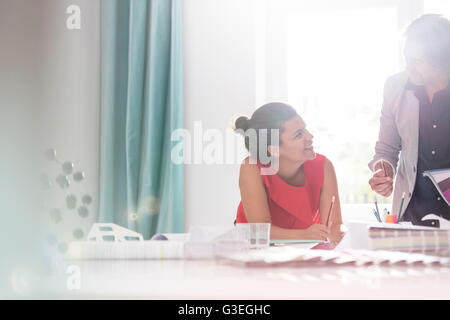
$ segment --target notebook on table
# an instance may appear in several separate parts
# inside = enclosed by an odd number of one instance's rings
[[[441,169],[426,171],[422,174],[425,176],[429,178],[432,182],[442,197],[450,207],[450,168],[446,168],[448,169]]]

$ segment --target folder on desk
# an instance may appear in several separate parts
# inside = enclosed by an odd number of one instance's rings
[[[450,168],[446,168],[448,169],[441,169],[425,171],[423,175],[429,177],[432,182],[442,197],[450,207]]]

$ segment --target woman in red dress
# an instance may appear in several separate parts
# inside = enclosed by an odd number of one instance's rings
[[[336,175],[332,163],[325,156],[315,153],[312,141],[313,136],[306,128],[306,124],[293,108],[283,103],[269,103],[256,110],[251,117],[242,116],[235,120],[235,130],[244,134],[246,147],[251,153],[241,164],[239,182],[241,197],[236,219],[236,223],[259,222],[271,222],[271,239],[306,239],[338,241],[343,237],[340,228],[342,222]],[[279,143],[271,142],[271,129],[279,129]],[[256,147],[252,147],[250,131],[256,132]],[[335,201],[329,223],[326,225],[333,196]],[[279,169],[275,172],[266,172],[270,166]],[[271,161],[267,163],[261,161],[263,157]]]

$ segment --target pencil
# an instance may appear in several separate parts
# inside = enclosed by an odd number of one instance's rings
[[[378,210],[377,200],[375,196],[375,200],[374,204],[375,202],[376,211],[378,215],[379,216],[380,216],[379,209]]]
[[[376,218],[378,222],[382,222],[378,214],[375,209],[373,209],[373,213]]]
[[[383,170],[385,176],[387,177],[387,174],[385,166],[383,159],[381,159],[381,163]]]
[[[331,204],[330,207],[326,223],[326,226],[329,226],[329,223],[331,216],[335,201],[335,196],[332,196]]]
[[[401,203],[400,206],[399,212],[397,216],[397,223],[399,222],[399,218],[402,211],[403,203],[404,205],[405,192],[403,192],[402,197]]]

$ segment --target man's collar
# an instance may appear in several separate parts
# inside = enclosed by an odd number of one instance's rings
[[[409,78],[408,81],[407,81],[405,89],[408,90],[416,91],[419,88],[424,86],[421,86],[414,84]]]
[[[424,86],[422,85],[417,85],[413,83],[409,78],[408,80],[405,87],[406,90],[410,90],[415,91],[420,88],[424,88]],[[450,94],[450,81],[449,83],[446,88],[445,88],[439,91],[443,91],[449,94]]]

